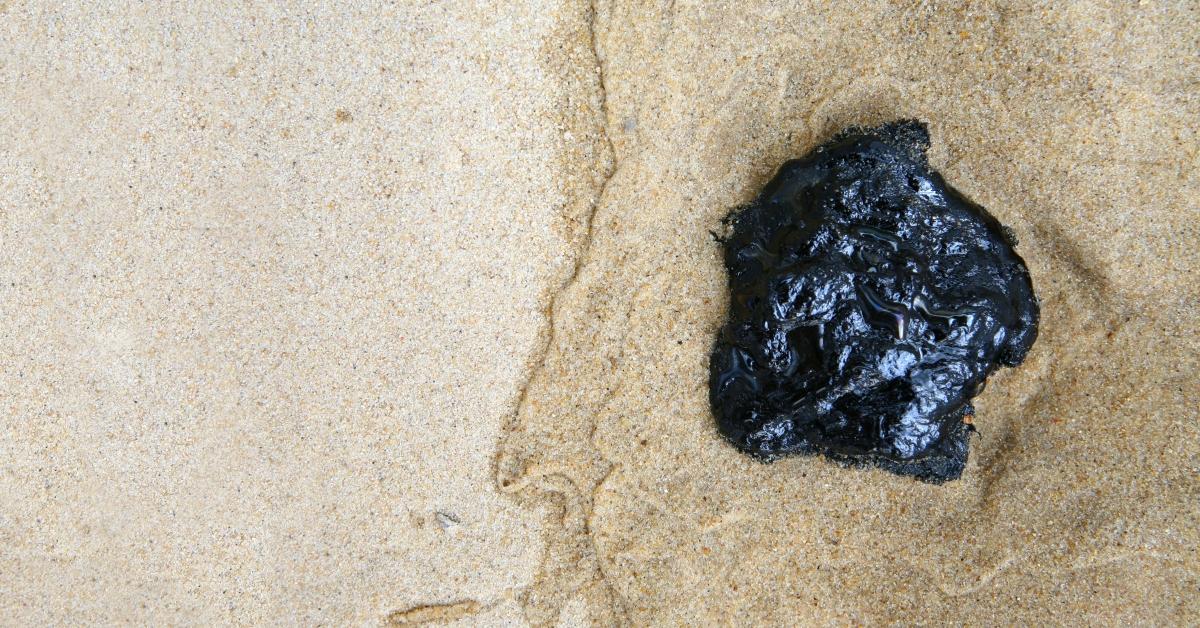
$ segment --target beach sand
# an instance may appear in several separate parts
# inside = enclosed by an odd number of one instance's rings
[[[333,5],[256,8],[235,3],[56,10],[0,1],[0,422],[0,624],[346,624],[460,615],[498,622],[520,621],[519,593],[530,583],[542,556],[542,507],[520,504],[494,489],[494,449],[547,328],[544,303],[569,271],[580,230],[577,203],[564,192],[566,143],[554,122],[571,98],[562,77],[546,72],[545,51],[559,36],[558,5],[531,3],[518,11],[497,5],[379,6],[346,11]]]
[[[554,341],[534,378],[502,455],[501,480],[515,484],[541,478],[566,515],[548,526],[549,556],[534,588],[533,618],[551,617],[568,599],[600,618],[645,624],[1097,624],[1188,624],[1200,617],[1197,556],[1200,429],[1197,424],[1198,186],[1195,121],[1200,118],[1200,35],[1195,7],[1074,3],[1060,10],[982,4],[967,8],[857,4],[837,11],[819,3],[743,2],[724,6],[678,3],[602,3],[596,31],[615,166],[592,221],[592,235],[577,279],[554,300]],[[769,465],[752,462],[719,439],[707,405],[708,355],[728,305],[719,246],[710,234],[730,209],[749,200],[783,160],[801,155],[842,127],[906,117],[928,120],[933,138],[931,161],[949,181],[1016,231],[1042,303],[1041,337],[1024,366],[996,374],[977,404],[978,436],[963,480],[938,487],[875,471],[849,471],[819,458],[795,458]]]
[[[1070,3],[1057,8],[1007,3],[599,2],[384,4],[348,9],[325,5],[48,8],[0,0],[0,615],[0,623],[746,625],[918,623],[1192,624],[1200,617],[1199,231],[1200,12],[1188,3]],[[1042,303],[1041,337],[1023,366],[997,373],[976,403],[978,432],[963,479],[940,487],[806,457],[760,465],[719,439],[707,403],[708,356],[728,303],[719,246],[710,235],[730,209],[749,200],[783,160],[801,155],[841,128],[907,117],[930,123],[933,167],[1015,231]]]

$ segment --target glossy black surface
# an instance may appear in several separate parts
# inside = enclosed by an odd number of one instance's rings
[[[927,165],[928,131],[920,121],[902,121],[871,129],[850,129],[802,159],[785,163],[752,204],[730,216],[731,233],[723,239],[732,295],[728,322],[721,332],[711,360],[710,398],[721,432],[741,450],[769,461],[786,454],[822,453],[847,464],[870,464],[937,483],[959,477],[965,464],[970,427],[963,418],[973,413],[970,401],[998,365],[1015,366],[1022,361],[1037,336],[1038,306],[1024,261],[1014,252],[1011,231],[950,187]]]

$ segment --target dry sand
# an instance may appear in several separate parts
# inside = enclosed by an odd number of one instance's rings
[[[57,9],[0,0],[0,623],[465,624],[1146,623],[1177,626],[1200,620],[1200,391],[1197,387],[1200,238],[1200,14],[1193,3],[1075,3],[1043,7],[997,3],[615,2],[451,3],[371,7],[192,5]],[[719,247],[708,234],[731,207],[748,200],[782,160],[801,154],[842,126],[913,116],[931,123],[933,166],[1016,231],[1044,306],[1041,338],[1023,367],[997,374],[977,404],[977,437],[964,479],[941,487],[803,457],[763,466],[720,441],[707,408],[707,356],[727,303]]]
[[[553,120],[572,104],[564,78],[545,72],[545,49],[560,37],[556,4],[365,7],[351,11],[308,3],[272,8],[202,3],[117,8],[92,2],[66,10],[0,1],[0,612],[0,624],[161,623],[228,624],[377,622],[417,606],[458,603],[478,619],[519,621],[518,593],[531,581],[542,554],[541,513],[494,490],[494,448],[546,331],[545,301],[570,269],[582,209],[563,191],[566,142]]]

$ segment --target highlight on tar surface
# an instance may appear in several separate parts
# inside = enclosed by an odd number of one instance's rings
[[[710,399],[720,432],[740,450],[769,462],[787,454],[823,454],[845,465],[877,467],[935,483],[959,478],[965,466],[974,411],[970,402],[997,367],[1020,365],[1036,339],[1039,311],[1027,267],[1014,249],[1016,237],[985,210],[953,189],[926,162],[930,138],[925,123],[907,119],[868,129],[848,129],[801,159],[786,162],[752,203],[727,217],[728,233],[722,237],[731,293],[730,312],[711,357]]]

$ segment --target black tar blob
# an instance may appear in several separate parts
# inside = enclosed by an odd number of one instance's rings
[[[710,399],[722,434],[741,450],[769,461],[786,454],[822,453],[843,463],[871,465],[936,483],[959,478],[966,463],[972,399],[998,365],[1018,366],[1036,339],[1039,312],[1027,268],[1013,249],[1014,237],[995,218],[950,187],[926,162],[929,134],[923,122],[900,121],[872,129],[849,129],[803,159],[786,162],[753,203],[729,217],[733,232],[723,241],[731,291],[730,315],[711,357]]]

